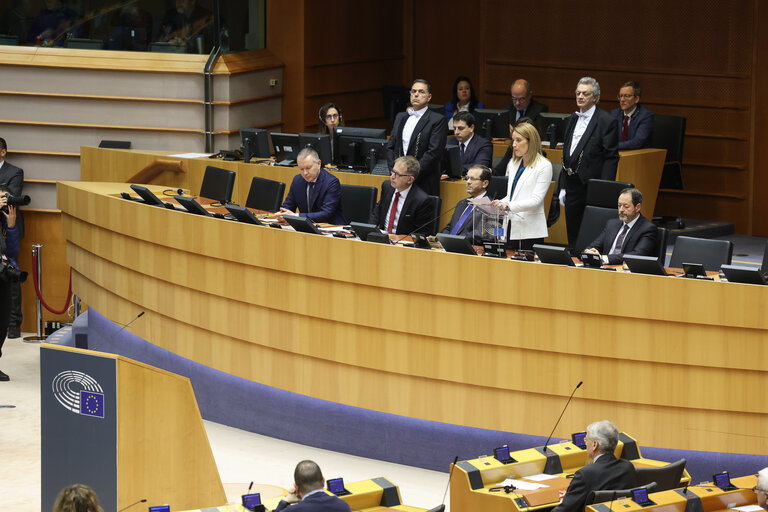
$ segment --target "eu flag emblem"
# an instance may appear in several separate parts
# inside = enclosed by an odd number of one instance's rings
[[[104,418],[104,395],[105,394],[81,390],[80,393],[80,414],[95,417]]]

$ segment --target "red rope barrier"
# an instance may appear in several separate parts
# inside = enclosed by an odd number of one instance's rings
[[[43,298],[39,286],[36,269],[37,269],[37,256],[33,254],[32,257],[32,272],[35,292],[41,303],[48,311],[54,314],[65,314],[69,307],[72,296],[72,289],[71,270],[70,268],[69,285],[67,295],[66,303],[63,309],[60,311],[55,310],[48,305]]]

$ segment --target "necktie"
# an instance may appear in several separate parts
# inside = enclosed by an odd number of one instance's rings
[[[523,117],[525,116],[525,110],[518,110],[517,112],[517,116],[516,120],[518,120]]]
[[[465,143],[461,142],[463,143],[460,143],[460,157],[463,161],[465,150]]]
[[[308,214],[311,210],[313,197],[313,191],[315,184],[315,182],[310,182],[312,183],[308,183],[307,190],[307,212]]]
[[[394,200],[393,200],[389,216],[387,228],[387,233],[392,233],[396,215],[397,211],[398,204],[400,196],[400,191],[396,192]]]
[[[630,227],[625,223],[624,226],[616,241],[614,249],[611,252],[611,254],[620,254],[626,235]]]
[[[625,115],[623,120],[622,133],[622,141],[627,141],[628,139],[628,134],[629,116]]]
[[[525,169],[523,162],[521,161],[520,165],[516,174],[514,178],[512,186],[509,197],[510,202],[511,202],[514,191],[517,184],[522,174]]]
[[[451,235],[457,235],[460,231],[465,222],[472,212],[474,205],[470,204],[464,211],[457,223],[453,227],[451,231]]]

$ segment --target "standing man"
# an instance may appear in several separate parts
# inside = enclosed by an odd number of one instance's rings
[[[658,228],[641,214],[642,200],[642,193],[637,188],[627,188],[622,190],[618,199],[618,218],[609,220],[601,233],[588,247],[584,252],[596,254],[601,257],[603,264],[622,264],[624,254],[647,256],[655,256],[658,249]]]
[[[473,222],[474,203],[470,202],[486,196],[491,177],[491,172],[490,168],[484,165],[474,164],[469,169],[467,173],[466,190],[470,197],[460,200],[457,204],[454,210],[451,220],[441,232],[445,233],[464,236],[468,238],[473,244],[478,245],[482,244],[482,235],[480,231],[480,226]]]
[[[23,170],[6,161],[5,158],[7,154],[7,144],[4,138],[0,138],[0,185],[4,185],[12,196],[17,197],[21,197],[23,192],[24,176]],[[22,315],[21,296],[21,282],[9,283],[10,293],[10,304],[11,304],[8,328],[8,337],[12,339],[20,337],[20,328],[23,319]],[[16,226],[19,240],[24,237],[24,223],[21,211],[17,208],[16,213]]]
[[[511,86],[511,97],[512,101],[500,108],[506,110],[510,110],[510,124],[513,125],[522,117],[526,117],[530,118],[532,124],[536,125],[539,115],[543,112],[548,112],[548,106],[542,104],[532,99],[532,91],[530,82],[524,79],[517,79]]]
[[[459,151],[463,172],[466,173],[469,168],[475,164],[487,167],[490,167],[492,160],[493,147],[490,141],[482,137],[474,136],[475,124],[475,120],[473,114],[463,111],[456,113],[453,118],[454,124],[454,134],[459,146]]]
[[[427,194],[414,184],[420,173],[418,160],[412,156],[407,156],[396,159],[390,175],[390,180],[382,183],[380,199],[372,214],[370,223],[378,226],[388,233],[407,235],[416,231],[430,235],[434,235],[430,230],[430,222],[438,213],[433,211]]]
[[[635,468],[629,460],[615,458],[614,452],[618,443],[618,430],[614,424],[608,421],[600,421],[590,424],[587,428],[585,437],[587,456],[593,460],[592,464],[584,467],[576,472],[565,493],[561,492],[562,502],[551,512],[583,512],[588,494],[592,491],[629,489],[636,486]]]
[[[324,489],[325,480],[319,467],[316,463],[310,460],[305,460],[298,463],[294,472],[294,485],[285,498],[281,500],[274,511],[278,512],[290,507],[290,511],[301,512],[350,512],[350,507],[347,503],[336,496],[326,493]]]
[[[621,107],[614,109],[611,113],[618,122],[619,136],[619,150],[630,150],[650,147],[655,119],[651,111],[640,104],[641,88],[636,81],[629,81],[624,83],[620,89],[618,97]]]
[[[594,78],[584,77],[579,80],[575,93],[578,110],[568,120],[566,128],[563,152],[563,168],[561,173],[562,187],[560,195],[561,202],[565,205],[567,235],[569,244],[572,248],[578,235],[586,203],[586,188],[589,179],[599,179],[615,181],[619,158],[618,149],[618,129],[614,118],[606,112],[596,107],[600,97],[600,85]]]
[[[428,106],[431,96],[431,86],[426,80],[418,79],[413,82],[410,93],[411,106],[404,112],[398,113],[394,121],[391,135],[387,147],[387,156],[388,164],[391,168],[398,157],[409,155],[415,157],[418,161],[420,170],[415,184],[429,195],[439,196],[440,170],[440,164],[444,151],[447,132],[447,122],[444,116],[430,110]]]
[[[316,151],[311,148],[304,148],[297,154],[297,162],[300,172],[293,180],[287,196],[279,211],[274,215],[281,219],[285,215],[296,215],[295,210],[299,209],[299,216],[306,217],[316,223],[328,223],[338,225],[342,225],[346,223],[341,211],[341,189],[339,179],[321,167],[321,161]]]

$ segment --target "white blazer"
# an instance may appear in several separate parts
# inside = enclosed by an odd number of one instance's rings
[[[512,159],[508,164],[506,173],[509,178],[507,193],[504,201],[508,203],[509,210],[506,214],[507,240],[542,238],[548,237],[547,221],[544,204],[552,179],[552,163],[543,156],[539,155],[534,164],[524,169],[511,198],[510,195],[515,176],[520,164],[520,159]]]

